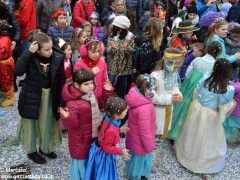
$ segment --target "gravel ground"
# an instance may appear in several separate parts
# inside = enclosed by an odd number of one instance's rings
[[[62,145],[56,152],[59,157],[55,160],[47,159],[47,163],[44,165],[37,165],[30,161],[27,157],[23,150],[19,147],[17,143],[16,136],[20,118],[18,114],[17,105],[12,107],[4,108],[6,115],[0,118],[0,178],[4,179],[4,175],[9,175],[9,167],[23,163],[27,163],[30,165],[32,178],[31,179],[35,178],[40,179],[38,176],[43,175],[41,178],[63,180],[69,179],[69,169],[70,159],[68,151],[67,138],[65,134]],[[156,151],[155,149],[153,163],[154,165],[153,172],[151,176],[151,180],[160,180],[162,179],[177,180],[181,179],[188,180],[202,179],[199,175],[192,173],[181,166],[177,161],[173,150],[169,142],[167,140],[162,142],[157,142]],[[215,180],[224,179],[234,180],[240,179],[240,145],[229,145],[228,148],[226,161],[226,165],[222,172],[214,175],[211,175],[210,178]],[[118,156],[118,167],[119,179],[122,180],[127,179],[126,177],[125,164],[122,158]],[[14,94],[18,99],[18,92]],[[124,140],[122,140],[121,145],[124,145]]]

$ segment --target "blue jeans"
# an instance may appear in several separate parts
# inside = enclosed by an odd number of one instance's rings
[[[127,75],[123,75],[117,76],[112,74],[108,74],[108,76],[109,80],[114,87],[116,87],[116,88],[118,92],[119,97],[124,99],[124,97],[127,93],[127,88],[128,80]],[[116,81],[118,82],[115,82]]]

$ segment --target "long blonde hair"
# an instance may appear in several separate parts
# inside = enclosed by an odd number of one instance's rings
[[[208,40],[209,40],[211,41],[215,33],[215,29],[218,29],[225,25],[229,25],[227,24],[229,23],[222,18],[221,18],[217,20],[209,26],[206,36],[206,40],[205,45]]]
[[[145,32],[150,38],[152,42],[153,48],[154,51],[158,52],[160,48],[163,36],[163,26],[162,21],[158,18],[153,18],[149,20],[145,28]]]
[[[72,51],[78,50],[82,44],[79,42],[79,38],[82,36],[85,31],[84,29],[80,28],[76,28],[74,31],[70,44],[72,49]]]

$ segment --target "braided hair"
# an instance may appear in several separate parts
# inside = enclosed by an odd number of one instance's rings
[[[110,126],[116,115],[121,115],[124,110],[126,110],[127,106],[126,102],[124,101],[125,100],[116,96],[111,96],[113,97],[110,97],[107,101],[105,105],[105,109],[104,107],[106,114],[110,117],[110,121],[105,128],[104,131],[103,135],[100,138],[101,143],[104,139],[104,136],[106,132]]]

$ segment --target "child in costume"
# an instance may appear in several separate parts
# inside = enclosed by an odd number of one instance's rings
[[[240,83],[238,82],[231,82],[230,85],[231,85],[235,88],[234,99],[236,102],[237,103],[235,108],[234,110],[229,117],[225,120],[223,126],[224,124],[225,135],[228,142],[237,143],[235,142],[240,142],[240,130],[239,132],[240,124]]]
[[[156,115],[152,99],[154,95],[153,90],[153,83],[149,74],[144,74],[138,76],[136,80],[136,86],[132,87],[126,97],[126,101],[129,107],[128,120],[128,126],[130,129],[126,136],[126,146],[129,151],[130,156],[131,154],[131,160],[127,161],[127,173],[128,179],[141,179],[141,176],[149,177],[151,173],[153,152],[155,147],[156,120]]]
[[[87,39],[87,35],[85,30],[81,28],[76,28],[74,31],[71,42],[71,47],[73,52],[72,54],[72,58],[71,58],[73,66],[74,66],[76,62],[80,59],[80,46],[84,44],[85,40]]]
[[[98,37],[98,36],[102,31],[101,22],[100,24],[99,18],[99,14],[97,12],[93,12],[90,17],[90,22],[92,26],[93,34],[93,36]]]
[[[179,92],[179,87],[180,79],[178,74],[178,70],[181,66],[184,59],[183,53],[180,50],[172,48],[167,48],[164,53],[162,60],[160,60],[155,68],[151,74],[151,76],[153,79],[154,85],[154,89],[156,93],[156,94],[153,99],[153,101],[155,105],[157,129],[156,132],[157,135],[162,135],[162,139],[167,137],[168,130],[169,130],[171,126],[172,110],[172,104],[175,103],[180,102],[182,99],[182,95],[180,91]]]
[[[226,53],[226,49],[224,39],[225,38],[227,37],[228,29],[228,22],[226,21],[222,18],[218,18],[212,23],[208,30],[207,34],[206,43],[206,48],[211,42],[215,41],[219,41],[217,42],[221,43],[222,49],[221,53],[219,56],[220,58],[224,58],[228,59],[231,63],[235,62],[238,59],[240,59],[240,52],[237,52],[233,55],[229,54],[229,57]]]
[[[118,97],[110,97],[107,102],[105,106],[105,110],[106,114],[103,119],[101,128],[100,132],[96,141],[92,143],[89,155],[85,179],[89,180],[104,179],[114,180],[118,180],[116,161],[116,155],[123,155],[125,160],[129,160],[130,156],[127,149],[115,146],[120,142],[120,132],[128,132],[130,129],[124,126],[120,128],[121,120],[126,116],[127,112],[127,105],[124,100]]]
[[[64,128],[68,129],[68,133],[69,149],[71,158],[70,173],[70,179],[72,180],[79,179],[84,180],[85,173],[88,156],[90,148],[92,142],[98,135],[98,128],[101,123],[99,107],[103,106],[107,99],[112,95],[113,91],[112,86],[107,82],[103,87],[103,93],[101,97],[95,97],[94,93],[94,74],[87,70],[83,68],[79,70],[74,72],[73,77],[73,81],[68,83],[64,86],[62,94],[63,98],[66,102],[66,108],[60,108],[61,117],[61,121]]]
[[[186,20],[179,23],[179,27],[175,28],[172,32],[174,35],[172,39],[171,46],[173,48],[179,49],[185,56],[181,70],[179,74],[182,82],[185,78],[185,73],[187,68],[190,64],[194,58],[202,56],[202,48],[197,46],[192,46],[192,48],[190,48],[190,45],[193,45],[191,41],[192,40],[193,32],[199,30],[199,28],[198,27],[194,27],[191,21],[187,20]]]
[[[234,107],[233,97],[234,93],[234,87],[228,85],[231,74],[231,65],[227,59],[220,59],[215,62],[212,73],[201,79],[194,93],[194,99],[191,103],[182,131],[180,135],[175,142],[176,156],[179,163],[192,172],[205,174],[214,173],[221,171],[225,164],[225,158],[227,149],[225,136],[224,132],[223,123],[227,115]]]
[[[51,38],[53,42],[53,45],[57,46],[59,41],[59,38],[62,38],[64,41],[69,42],[71,41],[72,35],[74,31],[73,27],[67,25],[67,12],[61,8],[58,8],[55,13],[54,13],[52,17],[52,18],[56,21],[52,23],[48,30],[48,33],[47,33]]]
[[[74,71],[81,69],[79,68],[84,68],[90,71],[92,71],[95,76],[95,81],[96,87],[95,91],[97,92],[95,94],[96,98],[100,97],[102,94],[102,90],[103,86],[106,82],[108,80],[107,73],[107,66],[105,62],[102,58],[103,52],[104,52],[104,48],[101,43],[97,38],[93,37],[90,37],[86,39],[84,45],[82,45],[80,49],[81,58],[79,61],[78,60],[74,66]]]
[[[5,20],[0,20],[0,93],[0,106],[4,107],[13,106],[15,102],[14,89],[13,81],[13,77],[14,61],[12,57],[12,49],[11,51],[12,42],[9,36],[8,32],[10,31],[11,27],[7,21]]]
[[[28,50],[23,53],[19,59],[15,67],[14,72],[17,76],[21,76],[26,73],[25,82],[21,90],[19,97],[18,108],[21,119],[21,124],[18,138],[19,142],[28,154],[28,158],[39,164],[43,164],[47,162],[41,155],[47,156],[49,158],[54,159],[58,156],[52,151],[61,144],[61,132],[57,122],[59,117],[58,108],[66,106],[62,99],[61,92],[66,80],[64,70],[64,54],[56,49],[52,49],[52,42],[50,37],[43,33],[39,32],[33,32],[30,41],[32,42]],[[39,144],[39,154],[37,151]]]
[[[171,128],[168,134],[168,138],[171,139],[176,140],[179,136],[181,132],[182,128],[188,112],[189,107],[193,97],[193,93],[199,81],[203,76],[206,73],[210,73],[215,62],[217,58],[220,54],[222,50],[221,44],[220,43],[215,41],[210,44],[209,45],[205,56],[195,58],[187,69],[186,78],[183,82],[180,88],[180,90],[183,95],[183,101],[177,104],[174,104],[172,120]]]
[[[69,82],[71,80],[72,76],[72,68],[70,60],[72,53],[71,46],[70,44],[65,42],[64,40],[59,38],[59,40],[58,47],[59,47],[61,51],[63,51],[65,55],[64,64],[64,68],[65,72],[66,82]]]
[[[134,48],[133,39],[133,34],[130,32],[128,30],[130,26],[130,21],[126,16],[120,15],[114,18],[112,25],[113,25],[112,34],[110,38],[108,40],[107,52],[108,54],[107,59],[108,75],[109,79],[113,85],[118,85],[119,97],[124,98],[127,93],[128,83],[128,76],[131,75],[132,59],[132,52],[134,51],[133,46]]]

